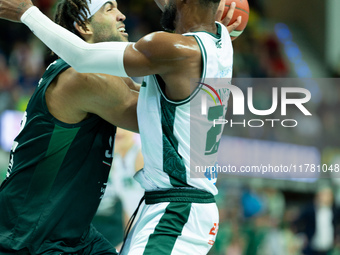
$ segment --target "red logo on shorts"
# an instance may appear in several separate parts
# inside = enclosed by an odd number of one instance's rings
[[[211,229],[209,233],[211,235],[216,235],[217,233],[219,224],[218,223],[214,223],[214,225]]]
[[[214,223],[214,225],[211,229],[209,233],[209,235],[211,235],[216,236],[216,235],[218,231],[219,224],[218,223]],[[209,245],[213,245],[215,242],[214,240],[210,240],[208,242]],[[214,239],[216,237],[212,238]]]
[[[209,245],[213,245],[214,243],[214,241],[213,240],[209,240],[208,243]]]

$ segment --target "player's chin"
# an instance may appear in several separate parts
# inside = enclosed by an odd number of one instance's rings
[[[121,37],[123,41],[128,41],[128,35],[129,37],[128,33],[121,33]]]

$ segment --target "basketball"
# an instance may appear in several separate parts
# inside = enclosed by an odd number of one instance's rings
[[[249,19],[249,5],[247,0],[226,0],[225,7],[222,17],[222,19],[225,17],[229,9],[232,2],[236,2],[236,7],[232,18],[229,24],[230,24],[234,23],[237,19],[238,15],[242,17],[242,19],[241,23],[230,35],[232,39],[233,40],[240,36],[246,27]]]

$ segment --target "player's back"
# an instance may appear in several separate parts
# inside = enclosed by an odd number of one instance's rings
[[[230,37],[226,28],[217,22],[217,35],[204,32],[196,32],[184,34],[186,36],[194,36],[201,50],[203,65],[201,79],[192,82],[191,86],[195,86],[193,93],[183,101],[173,101],[166,97],[164,83],[160,76],[154,75],[145,77],[140,92],[138,103],[138,118],[142,144],[142,149],[144,160],[144,169],[137,174],[136,178],[146,190],[165,189],[176,187],[192,187],[205,190],[213,194],[217,194],[216,184],[216,176],[210,175],[206,177],[201,175],[196,176],[192,171],[197,166],[215,166],[218,146],[222,131],[213,128],[212,112],[218,113],[217,119],[225,115],[229,96],[229,91],[216,86],[209,78],[221,81],[221,78],[232,78],[233,51]],[[202,114],[202,97],[206,98],[207,114]]]
[[[56,119],[49,113],[45,99],[46,89],[54,78],[69,67],[64,61],[58,60],[49,66],[30,100],[21,124],[21,131],[14,141],[6,180],[2,184],[0,188],[0,248],[13,250],[28,249],[32,254],[43,253],[48,249],[54,248],[61,251],[72,253],[76,247],[87,245],[93,238],[93,231],[89,226],[104,192],[112,158],[113,139],[115,131],[115,127],[95,115],[77,124],[66,124]]]

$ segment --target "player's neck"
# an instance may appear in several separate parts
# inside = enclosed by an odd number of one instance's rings
[[[180,34],[192,32],[196,32],[203,31],[215,34],[217,34],[217,28],[215,24],[215,23],[213,24],[200,24],[184,27],[182,27],[178,29],[176,29],[176,33]]]
[[[193,9],[195,10],[191,10],[190,15],[185,11],[178,13],[176,20],[176,33],[181,34],[189,32],[205,31],[211,33],[215,34],[217,33],[217,29],[215,23],[215,18],[210,15],[206,13],[204,15],[203,10],[199,9]]]

